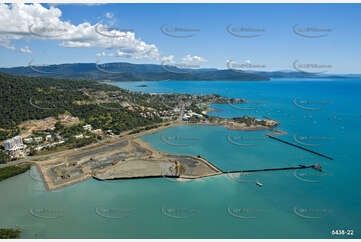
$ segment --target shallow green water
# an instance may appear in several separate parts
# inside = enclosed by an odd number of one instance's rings
[[[331,156],[335,160],[328,160],[264,137],[265,131],[249,132],[228,130],[223,127],[209,126],[179,126],[141,137],[156,149],[178,154],[201,155],[223,170],[229,170],[270,168],[319,163],[326,170],[323,174],[310,170],[260,173],[240,177],[224,175],[179,183],[173,179],[147,179],[101,182],[91,179],[55,192],[46,192],[36,170],[0,182],[0,226],[5,227],[18,225],[24,228],[22,237],[27,238],[360,238],[361,220],[361,182],[359,178],[361,154],[358,148],[360,143],[360,82],[325,81],[317,82],[274,81],[257,83],[217,82],[163,82],[147,83],[145,90],[163,92],[170,91],[196,93],[215,93],[235,97],[245,97],[251,100],[267,101],[265,105],[260,103],[256,111],[245,111],[226,105],[215,105],[219,112],[212,114],[225,117],[239,116],[245,114],[260,116],[266,115],[281,121],[280,129],[287,131],[288,135],[279,137],[295,144],[294,135],[301,141],[319,145],[306,147]],[[292,101],[296,95],[304,99],[333,102],[318,111],[303,110],[295,106]],[[331,230],[354,230],[354,236],[331,236]],[[139,83],[124,83],[119,85],[134,90]],[[304,137],[325,137],[318,140],[304,139]],[[262,188],[256,186],[256,180],[264,184]]]

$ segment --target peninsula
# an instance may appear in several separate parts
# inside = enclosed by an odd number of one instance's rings
[[[155,150],[139,138],[143,134],[178,125],[221,125],[232,130],[272,130],[280,123],[271,119],[258,119],[254,117],[244,116],[229,119],[209,116],[207,112],[212,104],[236,105],[241,107],[248,101],[241,98],[226,98],[215,94],[199,95],[146,93],[130,91],[92,81],[13,76],[0,73],[0,82],[5,89],[4,96],[0,96],[0,101],[4,108],[1,111],[4,117],[10,112],[19,116],[0,120],[0,138],[4,140],[1,152],[3,167],[14,165],[29,164],[36,165],[48,189],[53,190],[90,178],[101,180],[155,177],[168,177],[192,179],[222,174],[222,171],[200,156],[175,155]],[[7,100],[14,98],[22,99],[21,105],[8,105]]]

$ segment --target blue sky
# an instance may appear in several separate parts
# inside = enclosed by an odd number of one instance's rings
[[[52,5],[53,11],[47,14],[48,4],[31,8],[22,5],[21,11],[10,10],[10,5],[0,8],[0,43],[0,67],[26,66],[32,60],[32,64],[48,64],[90,62],[122,62],[159,64],[164,60],[172,59],[173,63],[196,63],[201,67],[210,67],[226,69],[227,59],[239,63],[250,63],[261,66],[258,70],[293,70],[293,63],[298,59],[298,63],[328,65],[328,73],[361,73],[361,4],[103,4],[99,5],[67,4]],[[30,35],[23,29],[24,21],[20,15],[25,12],[34,24],[33,26],[71,26],[73,32],[65,37],[49,38]],[[88,32],[99,22],[105,31],[127,29],[134,29],[134,35],[118,41],[114,38],[109,42],[107,37]],[[196,29],[191,38],[174,38],[161,32],[162,25],[168,28]],[[239,38],[226,31],[229,25],[233,28],[261,29],[260,36],[252,38]],[[295,34],[293,29],[296,23],[298,28],[316,28],[320,31],[305,33],[309,35],[323,34],[327,30],[328,36],[317,38],[308,38]],[[11,26],[20,25],[13,30],[5,26],[4,21],[12,17]],[[176,35],[190,34],[180,30]],[[85,23],[90,23],[85,27],[79,27]],[[241,35],[253,33],[245,31]],[[1,14],[4,10],[8,15]]]

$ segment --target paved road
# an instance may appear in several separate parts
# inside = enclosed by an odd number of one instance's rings
[[[22,162],[27,161],[28,161],[27,159],[23,159],[21,160],[17,160],[9,162],[5,164],[0,164],[0,168],[2,168],[10,166],[17,165]]]
[[[26,162],[30,162],[37,161],[52,157],[61,155],[71,151],[75,151],[78,149],[69,149],[71,150],[66,150],[52,153],[43,155],[31,156],[25,157],[25,158],[13,161],[11,161],[5,164],[0,164],[0,168],[6,167],[9,166],[18,165],[19,163]],[[92,145],[105,143],[106,142],[110,140],[111,139],[105,139],[100,141],[99,141],[96,143],[92,144]]]
[[[181,105],[180,114],[178,118],[178,121],[182,121],[184,113],[185,105],[183,102]]]
[[[69,149],[71,150],[66,150],[52,153],[43,155],[31,156],[29,156],[25,158],[9,162],[5,164],[0,164],[0,168],[16,165],[17,165],[23,162],[32,162],[42,160],[44,160],[48,158],[65,154],[72,151],[76,151],[78,149]],[[132,129],[134,130],[130,130],[122,132],[119,136],[115,136],[111,138],[107,138],[92,144],[90,145],[97,145],[101,144],[114,140],[115,142],[120,140],[125,137],[122,136],[128,135],[131,131],[135,130],[137,129]],[[143,128],[145,127],[152,126],[155,124],[150,124],[152,125],[143,126]],[[171,123],[173,122],[166,122],[168,123],[164,123],[164,124]],[[86,147],[81,147],[83,148],[87,147],[85,146]]]

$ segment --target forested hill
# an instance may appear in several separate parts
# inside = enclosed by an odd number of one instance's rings
[[[11,74],[31,76],[53,77],[54,78],[78,78],[99,81],[103,80],[122,81],[150,81],[173,80],[213,80],[236,81],[258,81],[269,80],[268,77],[248,72],[228,70],[222,70],[206,68],[179,68],[175,66],[167,65],[143,64],[122,63],[109,63],[105,64],[87,63],[61,64],[57,65],[37,66],[27,66],[8,68],[0,68],[0,72]]]
[[[60,114],[68,113],[97,128],[108,129],[113,129],[113,132],[118,133],[124,130],[134,128],[143,125],[150,124],[158,120],[144,119],[126,109],[119,107],[115,109],[106,109],[96,103],[94,99],[86,95],[86,93],[106,91],[124,91],[116,87],[87,80],[63,79],[58,79],[39,77],[33,77],[17,76],[0,73],[0,136],[0,140],[10,137],[17,133],[17,125],[24,121],[38,119],[42,119],[48,117],[56,117]]]

